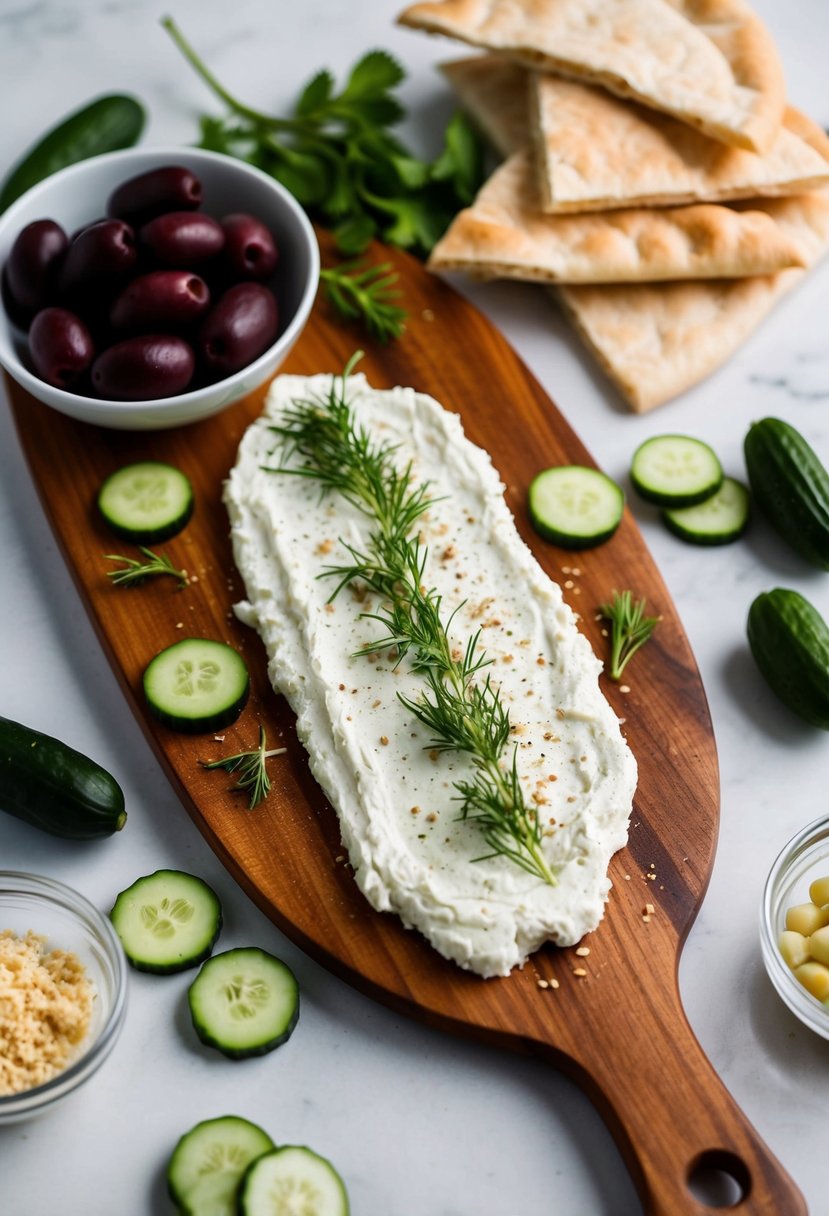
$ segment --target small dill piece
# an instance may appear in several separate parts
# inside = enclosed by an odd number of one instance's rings
[[[201,761],[202,767],[209,770],[221,768],[230,773],[238,772],[238,779],[232,790],[250,790],[249,809],[253,809],[268,796],[271,783],[267,773],[267,761],[270,757],[285,754],[287,749],[283,747],[267,750],[266,735],[264,729],[260,723],[259,732],[259,747],[250,751],[244,751],[216,761]]]
[[[326,399],[295,399],[284,413],[281,425],[272,428],[283,442],[283,460],[295,459],[298,463],[267,469],[272,473],[299,476],[317,481],[325,492],[337,492],[372,522],[364,549],[343,542],[350,559],[345,565],[326,567],[321,576],[337,580],[331,599],[357,580],[375,594],[381,607],[362,616],[377,623],[379,636],[354,657],[379,651],[394,652],[396,666],[408,656],[414,671],[422,676],[426,688],[415,700],[400,696],[401,702],[430,732],[429,750],[467,754],[473,770],[471,778],[454,783],[461,818],[477,823],[489,851],[475,861],[500,855],[551,885],[556,885],[555,875],[544,855],[537,811],[527,805],[517,772],[517,746],[507,760],[511,724],[508,712],[487,669],[492,663],[480,646],[480,631],[469,637],[458,656],[447,635],[455,613],[444,620],[441,596],[424,584],[428,550],[418,539],[417,521],[437,501],[428,482],[416,483],[411,463],[399,466],[397,446],[375,441],[365,427],[358,426],[347,399],[347,380],[361,353],[351,358],[341,377],[334,378]]]
[[[634,601],[630,591],[626,590],[620,593],[614,590],[612,600],[600,607],[599,613],[611,623],[611,657],[609,675],[615,682],[619,680],[627,664],[636,652],[651,636],[661,618],[657,616],[650,617],[645,616],[646,602],[644,598]]]
[[[391,263],[373,266],[359,259],[322,269],[319,274],[329,303],[344,320],[358,320],[364,323],[368,332],[383,343],[400,337],[404,331],[407,312],[397,302],[401,294],[397,287],[399,276],[391,267]]]
[[[107,576],[111,579],[114,586],[134,586],[151,577],[167,575],[177,578],[180,587],[186,586],[188,581],[186,570],[177,569],[166,554],[157,554],[147,547],[137,546],[144,557],[143,561],[121,555],[109,554],[104,555],[106,560],[124,563],[121,568],[107,571]]]

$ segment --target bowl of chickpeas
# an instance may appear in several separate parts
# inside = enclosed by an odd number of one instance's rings
[[[829,1040],[829,817],[823,817],[805,827],[787,843],[774,862],[765,885],[761,916],[761,944],[764,963],[771,982],[789,1009],[814,1032]]]
[[[118,429],[159,429],[195,422],[231,405],[269,379],[285,359],[306,323],[318,288],[319,254],[315,234],[301,207],[282,185],[256,167],[223,155],[193,148],[153,148],[117,151],[72,165],[31,188],[0,217],[0,365],[30,394],[52,408],[85,422]]]

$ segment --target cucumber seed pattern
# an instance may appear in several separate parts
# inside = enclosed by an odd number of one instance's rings
[[[143,925],[156,936],[162,938],[169,938],[175,935],[177,927],[187,923],[192,919],[195,911],[194,905],[184,898],[169,899],[165,896],[158,905],[146,904],[142,905],[140,914]]]
[[[198,1175],[203,1176],[209,1176],[231,1171],[238,1174],[246,1167],[250,1159],[249,1155],[241,1145],[214,1143],[208,1148],[205,1159],[198,1169]]]
[[[277,1179],[269,1193],[269,1198],[273,1200],[272,1216],[316,1216],[320,1210],[319,1203],[323,1197],[318,1190],[309,1180],[286,1177]]]
[[[197,662],[182,658],[176,669],[176,679],[174,691],[176,695],[191,697],[197,693],[211,693],[215,691],[220,674],[219,664],[212,660],[204,660]]]
[[[256,1017],[267,1004],[270,998],[270,990],[266,983],[260,979],[249,980],[243,975],[239,974],[231,978],[224,986],[224,995],[228,1003],[230,1017],[240,1021]]]

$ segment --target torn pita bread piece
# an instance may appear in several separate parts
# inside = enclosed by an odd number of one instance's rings
[[[801,249],[763,210],[737,210],[712,203],[666,209],[633,209],[564,216],[545,215],[538,210],[536,170],[531,154],[525,150],[508,158],[485,183],[471,207],[460,212],[430,254],[430,269],[464,270],[480,278],[510,278],[528,281],[575,283],[625,283],[694,278],[727,278],[770,273],[803,263]]]
[[[552,213],[609,209],[627,206],[669,205],[801,193],[829,184],[829,163],[789,126],[787,109],[783,124],[764,156],[725,145],[662,113],[623,101],[601,89],[539,73],[532,73],[529,92],[531,129],[539,173],[542,210]]]
[[[498,55],[477,55],[439,64],[439,69],[453,88],[463,107],[495,149],[505,157],[527,145],[530,137],[529,118],[529,72],[519,64]]]
[[[726,362],[767,316],[779,299],[803,280],[806,270],[790,269],[771,275],[740,280],[590,287],[562,287],[556,293],[584,342],[634,411],[643,413],[672,399],[692,387]],[[801,243],[806,263],[814,266],[829,250],[829,199],[825,192],[769,201],[763,205],[778,225]]]
[[[526,65],[602,86],[619,95],[670,114],[728,144],[762,153],[770,146],[783,118],[785,90],[782,68],[771,35],[743,0],[471,0],[432,0],[411,5],[397,18],[401,24],[456,38],[476,46],[504,53]]]

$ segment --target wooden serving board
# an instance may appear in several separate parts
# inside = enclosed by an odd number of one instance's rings
[[[527,482],[540,468],[559,463],[592,463],[587,452],[505,340],[479,312],[405,255],[383,250],[400,272],[411,319],[405,337],[384,347],[370,343],[361,366],[374,386],[413,385],[460,413],[469,438],[492,453],[521,533],[551,576],[560,581],[597,653],[607,653],[595,610],[616,589],[630,588],[663,617],[654,637],[634,660],[629,695],[608,681],[605,693],[621,718],[640,773],[628,847],[611,862],[613,889],[604,921],[586,941],[588,957],[548,947],[508,978],[483,981],[447,962],[391,915],[375,913],[360,894],[342,857],[336,817],[311,777],[287,704],[267,684],[265,652],[257,636],[234,620],[230,605],[244,593],[232,559],[220,490],[244,430],[261,408],[264,391],[202,423],[170,431],[129,433],[92,428],[47,409],[12,383],[8,388],[20,438],[50,521],[110,660],[149,740],[189,813],[234,877],[281,929],[317,960],[373,998],[435,1026],[545,1057],[576,1079],[593,1099],[618,1141],[649,1215],[692,1216],[713,1210],[691,1196],[687,1178],[697,1167],[725,1168],[740,1184],[744,1197],[730,1212],[794,1216],[806,1211],[800,1195],[718,1079],[687,1024],[678,993],[677,966],[681,946],[702,899],[712,867],[718,827],[718,770],[710,719],[699,673],[669,596],[629,513],[610,543],[582,554],[567,553],[539,540],[529,525],[525,506]],[[160,547],[196,578],[181,592],[169,578],[128,591],[111,586],[103,554],[124,549],[108,535],[93,506],[97,489],[110,471],[135,459],[166,459],[189,473],[197,492],[197,512],[183,534]],[[252,670],[252,699],[222,743],[176,734],[148,718],[141,694],[142,670],[158,651],[187,635],[223,639],[239,649]],[[254,813],[248,813],[226,774],[203,771],[198,760],[254,747],[261,721],[272,747],[284,742],[288,754],[270,765],[273,792]],[[284,370],[302,374],[340,371],[361,338],[332,320],[320,303]],[[560,987],[539,989],[537,980],[554,978]]]

